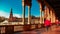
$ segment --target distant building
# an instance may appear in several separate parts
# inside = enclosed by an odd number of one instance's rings
[[[9,22],[13,22],[13,18],[12,9],[11,7],[11,10],[9,18]]]
[[[13,13],[11,8],[10,15],[8,21],[9,22],[22,22],[22,18],[13,17]],[[32,25],[34,23],[39,23],[40,21],[40,17],[31,16],[31,21]],[[28,18],[25,18],[25,22],[28,22]]]
[[[32,25],[34,22],[36,24],[40,22],[40,17],[31,17],[31,21]]]
[[[8,21],[11,22],[22,22],[22,18],[13,17],[12,7],[11,10],[10,15]]]
[[[3,22],[5,19],[5,17],[1,17],[0,15],[0,22]]]

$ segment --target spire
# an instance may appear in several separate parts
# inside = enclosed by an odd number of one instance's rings
[[[12,13],[12,7],[10,13],[11,15]]]
[[[10,18],[13,17],[12,8],[11,9],[10,14]]]
[[[12,7],[10,11],[9,22],[13,21],[13,16]]]

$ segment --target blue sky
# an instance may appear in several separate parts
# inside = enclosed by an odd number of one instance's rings
[[[22,17],[22,0],[0,0],[0,16],[9,17],[11,7],[13,10],[13,15],[17,17]],[[31,15],[38,16],[40,16],[39,4],[36,0],[32,0],[32,4],[31,11]],[[25,11],[26,15],[27,18],[28,15],[28,9],[27,11],[28,7],[26,5],[26,13]]]

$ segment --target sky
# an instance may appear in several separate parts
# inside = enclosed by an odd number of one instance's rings
[[[10,9],[12,8],[14,18],[15,17],[22,17],[22,0],[0,0],[0,16],[2,16],[8,18],[9,18],[10,12],[11,10]],[[32,4],[31,11],[31,15],[33,15],[37,17],[41,16],[40,15],[39,4],[36,0],[32,0]],[[29,16],[28,15],[28,7],[26,5],[26,8],[25,17]]]

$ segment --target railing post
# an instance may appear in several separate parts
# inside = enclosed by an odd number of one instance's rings
[[[14,26],[8,25],[6,26],[5,27],[5,34],[14,34]]]

